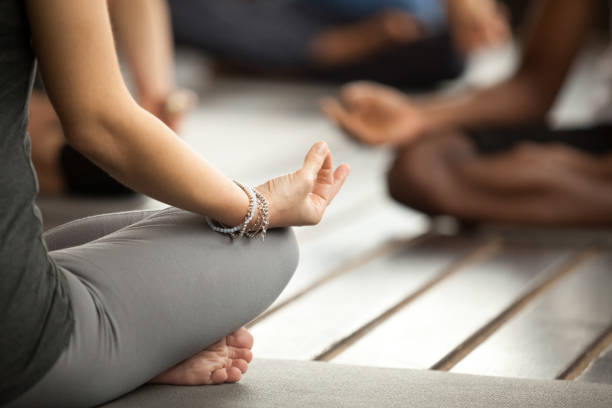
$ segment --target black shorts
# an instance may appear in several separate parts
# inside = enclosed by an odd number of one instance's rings
[[[544,144],[549,143],[560,143],[594,155],[600,155],[612,152],[612,124],[605,124],[589,127],[561,129],[554,129],[545,124],[532,124],[521,126],[465,130],[466,134],[480,154],[491,154],[503,152],[511,149],[522,142],[528,142]]]

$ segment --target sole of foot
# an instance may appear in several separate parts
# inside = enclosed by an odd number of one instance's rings
[[[181,362],[154,378],[149,382],[176,385],[206,385],[238,382],[248,368],[248,364],[252,359],[252,353],[253,337],[245,328],[241,328],[191,357]]]

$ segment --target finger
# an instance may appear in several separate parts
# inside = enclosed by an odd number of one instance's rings
[[[326,170],[333,169],[332,159],[331,152],[328,151],[322,166],[321,168],[322,170]]]
[[[361,123],[360,116],[357,114],[353,114],[347,111],[340,103],[335,100],[330,98],[327,98],[321,102],[322,109],[325,114],[339,125],[341,129],[345,131],[348,135],[353,137],[358,141],[371,143],[370,140],[372,139]]]
[[[161,118],[166,124],[169,127],[176,132],[177,131],[182,120],[185,116],[197,103],[198,97],[193,91],[185,89],[180,89],[172,92],[168,95],[164,104]]]
[[[328,152],[323,164],[316,175],[316,182],[323,184],[333,184],[334,180],[333,171],[333,167],[331,153]]]
[[[184,114],[195,106],[198,100],[197,94],[190,90],[186,89],[179,89],[170,93],[166,99],[164,106],[164,110],[169,114]]]
[[[327,198],[327,205],[329,205],[337,194],[343,185],[347,178],[350,172],[350,165],[344,163],[339,166],[334,173],[334,182],[332,187]]]
[[[349,85],[341,88],[340,93],[341,99],[350,110],[362,110],[371,104],[376,95],[377,90],[375,89],[375,85],[364,82]]]
[[[348,111],[335,99],[331,97],[323,97],[320,102],[320,107],[324,114],[329,118],[339,124],[343,122],[345,117],[348,115]]]
[[[343,101],[358,100],[364,98],[368,98],[377,95],[382,89],[386,89],[383,86],[373,82],[367,81],[358,81],[343,86],[340,90],[340,94],[343,100]]]
[[[304,171],[314,179],[314,180],[325,162],[329,153],[329,148],[325,142],[318,142],[314,144],[306,155],[302,169]]]

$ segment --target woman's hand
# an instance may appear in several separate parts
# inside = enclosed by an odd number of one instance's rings
[[[273,179],[257,187],[258,191],[265,195],[269,202],[270,220],[269,228],[278,227],[312,225],[318,224],[322,217],[326,208],[331,202],[343,184],[350,171],[348,164],[342,164],[334,171],[332,164],[331,154],[326,143],[318,141],[307,154],[302,168],[293,173]]]
[[[424,115],[405,95],[393,89],[377,84],[365,82],[357,82],[346,86],[342,88],[339,101],[332,98],[328,98],[322,101],[322,108],[325,114],[358,141],[371,145],[398,144],[409,142],[422,134],[425,130]]]

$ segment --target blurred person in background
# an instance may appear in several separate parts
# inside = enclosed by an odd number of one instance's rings
[[[174,60],[172,38],[168,8],[165,0],[108,0],[108,4],[114,36],[119,50],[126,63],[136,99],[141,106],[160,119],[173,130],[177,131],[184,115],[195,102],[195,94],[188,90],[177,89],[174,79]],[[119,183],[66,143],[59,118],[44,91],[42,83],[38,77],[37,86],[30,99],[30,120],[28,128],[32,143],[32,156],[39,182],[41,195],[57,195],[68,194],[75,195],[116,196],[132,194],[132,190]]]
[[[600,4],[598,0],[541,0],[532,2],[531,27],[524,39],[522,60],[518,69],[512,77],[491,87],[416,101],[393,89],[370,83],[349,84],[342,90],[340,100],[328,99],[322,103],[326,114],[356,139],[366,144],[396,146],[397,155],[388,175],[388,185],[391,196],[402,203],[430,214],[450,214],[466,220],[546,224],[602,224],[612,222],[612,125],[607,123],[572,129],[553,129],[546,121],[546,117],[567,77],[569,70],[584,42]]]
[[[456,78],[462,73],[464,55],[484,46],[508,40],[509,31],[505,13],[495,0],[283,0],[279,1],[263,0],[254,1],[246,0],[169,0],[176,43],[196,47],[223,61],[253,72],[273,74],[294,74],[341,81],[368,79],[404,87],[429,88],[444,80]]]

